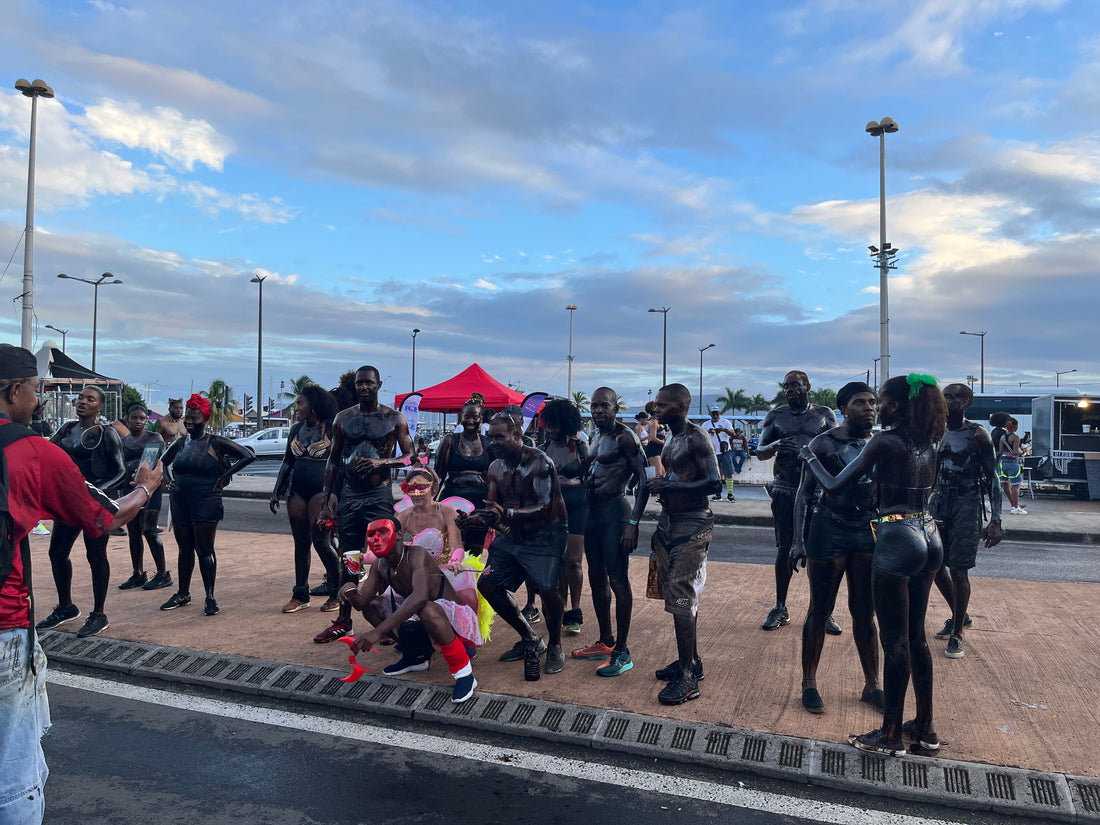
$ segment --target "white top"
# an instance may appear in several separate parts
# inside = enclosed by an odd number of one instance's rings
[[[710,419],[704,422],[700,423],[700,427],[710,435],[712,439],[712,445],[716,454],[721,452],[721,445],[729,442],[729,433],[718,431],[718,428],[725,428],[733,431],[732,423],[726,419],[721,417],[716,421]]]

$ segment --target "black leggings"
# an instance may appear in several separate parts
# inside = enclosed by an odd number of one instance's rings
[[[332,533],[318,528],[317,519],[324,497],[319,493],[306,499],[297,494],[292,494],[287,501],[287,512],[294,543],[295,584],[292,598],[305,602],[309,601],[308,577],[311,565],[311,549],[315,550],[325,569],[328,582],[334,593],[341,580],[341,572],[338,555],[332,544]]]
[[[143,538],[148,544],[151,556],[156,567],[156,573],[164,573],[166,569],[165,550],[157,530],[157,524],[159,516],[159,510],[142,510],[127,526],[130,556],[134,573],[144,571],[143,558]]]
[[[178,592],[185,595],[190,595],[190,586],[197,554],[201,578],[203,582],[205,593],[208,598],[213,598],[217,567],[214,546],[217,528],[217,523],[197,525],[180,525],[174,522],[173,529],[179,550],[178,563]]]
[[[58,606],[65,607],[73,604],[71,592],[73,570],[70,555],[76,539],[81,533],[80,528],[55,520],[48,553],[58,598]],[[110,576],[110,567],[107,553],[109,534],[98,538],[84,537],[87,559],[91,569],[93,597],[93,611],[103,613]]]

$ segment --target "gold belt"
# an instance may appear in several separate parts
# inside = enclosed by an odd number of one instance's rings
[[[915,518],[922,518],[927,516],[927,512],[922,512],[903,514],[888,514],[877,519],[873,519],[871,523],[886,523],[900,521]]]

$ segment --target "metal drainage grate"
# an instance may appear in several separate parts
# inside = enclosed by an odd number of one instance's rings
[[[118,659],[125,652],[125,648],[121,645],[117,644],[108,644],[101,647],[98,653],[98,659],[102,662],[112,662]]]
[[[358,700],[366,691],[370,686],[369,682],[360,681],[353,684],[350,690],[347,691],[346,697],[351,700]]]
[[[886,759],[878,756],[874,756],[865,753],[860,754],[862,778],[869,781],[880,782],[886,782]]]
[[[530,721],[536,708],[535,704],[523,703],[515,708],[509,721],[513,724],[524,725]]]
[[[203,675],[207,677],[215,678],[220,675],[222,671],[229,666],[230,661],[226,659],[220,659],[212,664]]]
[[[676,728],[669,748],[690,751],[692,748],[696,732],[694,728]]]
[[[253,668],[252,664],[242,663],[235,667],[224,677],[226,681],[236,682],[242,679],[247,672]]]
[[[439,711],[450,698],[448,694],[437,690],[432,696],[426,704],[425,709],[429,711]]]
[[[844,776],[846,768],[846,753],[843,751],[825,748],[822,752],[822,756],[821,769],[823,773],[835,776]]]
[[[1014,784],[1010,775],[990,772],[987,776],[987,782],[989,794],[991,798],[1005,800],[1015,800],[1016,796]]]
[[[293,670],[286,670],[273,684],[273,689],[284,690],[300,675],[301,671]]]
[[[177,670],[192,657],[188,654],[183,654],[181,653],[174,656],[166,662],[162,668],[163,671],[168,672],[174,672]]]
[[[396,690],[398,686],[392,683],[381,683],[373,694],[369,697],[369,701],[374,702],[383,703],[389,700],[389,699]]]
[[[916,761],[902,760],[902,778],[903,782],[906,786],[924,789],[929,788],[928,765]]]
[[[1049,779],[1038,777],[1030,777],[1029,780],[1031,795],[1034,801],[1038,804],[1047,805],[1055,807],[1059,807],[1061,803],[1055,782]]]
[[[132,665],[148,652],[148,648],[139,648],[134,650],[128,655],[125,658],[122,663],[126,665]]]
[[[505,700],[495,699],[487,703],[481,714],[481,718],[494,721],[498,721],[501,714],[506,707],[507,703]]]
[[[948,767],[944,766],[944,778],[946,790],[950,793],[968,795],[972,795],[969,773],[965,768],[957,767]]]
[[[746,737],[743,745],[742,754],[742,759],[747,761],[764,762],[766,757],[767,740],[759,737]]]
[[[331,677],[321,690],[319,691],[320,695],[329,696],[335,695],[345,684],[340,677]],[[253,681],[254,677],[249,679],[249,683]]]
[[[310,692],[320,681],[323,675],[316,673],[310,673],[305,675],[296,687],[296,692]]]
[[[1076,785],[1082,804],[1086,811],[1093,813],[1100,813],[1100,785],[1078,782]]]
[[[210,657],[206,657],[204,658],[197,658],[181,671],[188,675],[193,675],[199,671],[203,667],[210,663]]]
[[[621,740],[624,738],[627,729],[629,725],[629,720],[625,718],[613,718],[609,719],[604,732],[604,738],[608,739]]]
[[[707,738],[705,752],[709,755],[728,756],[729,745],[732,737],[732,733],[717,731],[712,731],[707,734]]]
[[[453,705],[452,715],[457,716],[466,717],[470,716],[480,700],[480,697],[474,696],[464,702]]]
[[[145,667],[152,668],[157,667],[168,655],[168,651],[164,650],[159,650],[155,652],[143,663]]]
[[[782,742],[781,745],[779,761],[780,766],[790,768],[801,769],[803,764],[805,749],[803,745],[791,742]]]
[[[588,712],[580,712],[574,719],[569,732],[585,735],[589,734],[596,719],[596,715]]]
[[[657,745],[662,727],[661,723],[650,722],[642,722],[636,741],[640,744]]]
[[[247,679],[248,684],[258,685],[263,683],[277,669],[273,666],[264,666],[257,669],[258,670]]]
[[[547,708],[538,726],[554,732],[559,731],[562,720],[565,714],[565,709],[559,707]]]
[[[419,688],[407,688],[399,698],[396,703],[398,706],[406,708],[412,707],[423,692],[423,690]]]

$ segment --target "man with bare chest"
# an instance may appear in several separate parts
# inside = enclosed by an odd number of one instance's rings
[[[597,659],[605,661],[596,671],[597,675],[609,677],[618,676],[634,667],[627,644],[633,603],[628,574],[629,557],[638,544],[638,526],[648,500],[648,491],[644,485],[647,462],[639,440],[632,429],[618,421],[617,392],[607,387],[601,387],[594,392],[590,404],[590,412],[597,431],[588,451],[590,465],[587,483],[588,518],[583,538],[595,614],[599,625],[600,637],[593,645],[571,652],[574,659]],[[638,486],[638,494],[631,509],[625,496],[626,486],[633,479]],[[615,597],[615,635],[611,634],[611,595]]]
[[[794,503],[801,475],[801,462],[797,453],[816,436],[836,426],[835,416],[828,407],[811,404],[809,399],[810,381],[803,371],[794,370],[787,373],[782,384],[788,403],[769,412],[765,419],[756,456],[763,461],[775,457],[773,480],[767,487],[771,502],[777,548],[775,564],[776,604],[760,627],[765,630],[773,630],[790,623],[786,600],[792,573],[789,558],[794,532]],[[826,630],[833,635],[840,633],[840,629],[830,615]]]
[[[341,602],[362,612],[374,628],[357,637],[351,649],[356,653],[369,649],[385,637],[393,635],[408,621],[416,618],[431,641],[438,645],[455,682],[451,701],[461,703],[471,698],[477,683],[473,676],[469,651],[482,644],[475,609],[463,602],[428,550],[403,542],[401,526],[393,515],[370,522],[366,531],[366,545],[376,558],[363,584],[348,582],[339,590]],[[398,675],[411,671],[428,669],[426,660],[416,665],[403,667],[405,657],[398,663],[384,668],[385,675]]]
[[[334,520],[330,502],[339,481],[343,483],[335,516],[341,551],[345,553],[363,550],[368,523],[393,515],[392,469],[407,466],[415,451],[405,419],[400,412],[379,403],[378,394],[382,384],[378,370],[372,366],[362,366],[355,373],[355,386],[359,401],[358,406],[343,410],[334,418],[331,449],[325,469],[322,493],[324,503],[319,514],[320,522]],[[349,633],[351,629],[350,607],[343,604],[331,625],[313,638],[316,643],[326,643]],[[394,458],[395,446],[400,446],[404,458]],[[345,568],[341,575],[343,585],[351,575]]]
[[[700,697],[698,683],[703,677],[703,668],[697,645],[697,621],[698,605],[706,577],[706,559],[713,530],[714,519],[707,497],[719,493],[722,485],[716,455],[708,434],[687,420],[691,402],[690,392],[683,384],[670,384],[660,389],[654,401],[654,417],[670,429],[661,454],[665,475],[647,480],[648,493],[659,496],[662,510],[651,544],[651,559],[656,567],[658,587],[667,612],[673,614],[678,660],[655,672],[656,678],[668,682],[658,695],[660,704],[677,705]]]
[[[183,423],[184,405],[182,398],[170,399],[168,405],[168,415],[161,419],[159,431],[166,445],[171,445],[173,441],[187,434]]]
[[[556,674],[564,668],[564,655],[560,643],[564,606],[559,590],[561,567],[565,549],[567,514],[553,462],[541,450],[523,445],[521,424],[508,414],[497,414],[491,421],[488,435],[493,461],[488,470],[489,485],[485,508],[494,514],[494,526],[504,526],[490,546],[488,565],[478,582],[478,589],[493,608],[520,636],[520,642],[504,656],[512,661],[512,655],[522,649],[525,680],[534,681],[540,678],[540,654],[546,652],[545,673]],[[539,588],[550,644],[543,643],[519,610],[511,594],[528,578]]]
[[[979,541],[984,539],[986,547],[996,546],[1002,539],[1001,516],[1002,498],[999,491],[996,470],[996,456],[990,435],[982,426],[963,418],[973,399],[973,392],[968,385],[955,383],[947,386],[943,391],[948,413],[946,430],[939,444],[937,458],[938,480],[929,505],[929,511],[937,521],[944,547],[944,561],[935,578],[935,583],[953,612],[936,638],[949,640],[944,655],[950,658],[961,658],[966,653],[961,633],[972,624],[967,611],[971,593],[969,570],[975,566]],[[990,523],[983,529],[983,493],[988,493],[991,504]]]

